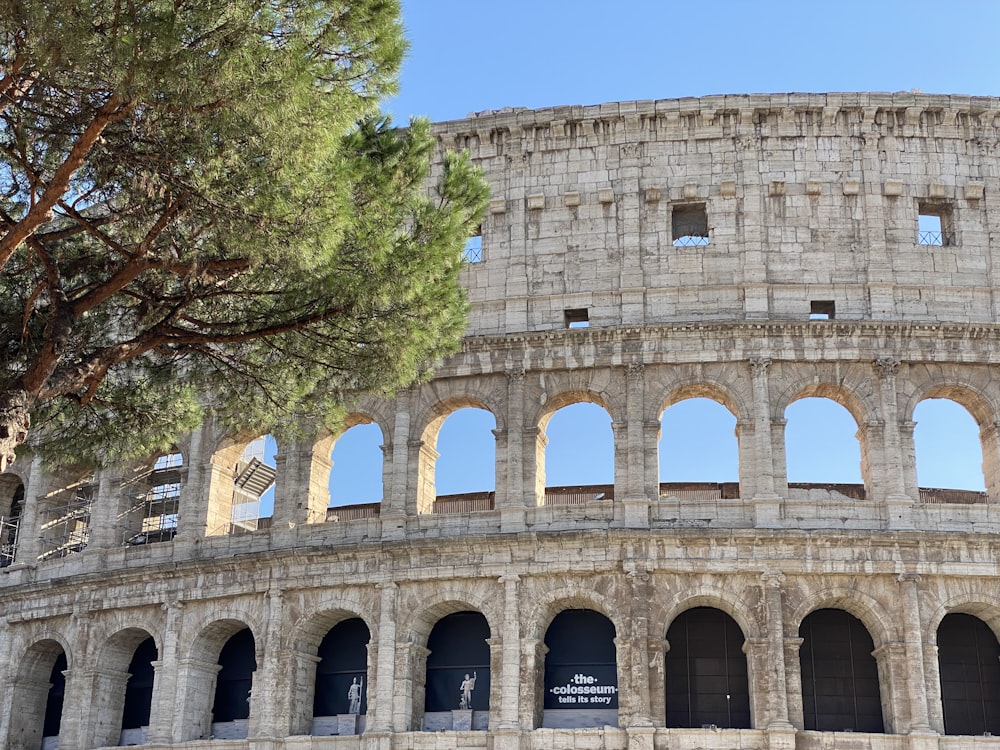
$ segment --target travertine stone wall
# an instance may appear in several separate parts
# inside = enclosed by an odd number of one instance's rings
[[[468,148],[495,188],[483,230],[483,263],[469,265],[466,277],[474,305],[470,334],[499,334],[562,328],[564,309],[589,308],[592,325],[640,325],[673,321],[808,318],[810,300],[835,300],[838,319],[991,322],[997,315],[995,259],[989,237],[999,229],[997,147],[1000,134],[1000,103],[990,98],[904,94],[792,94],[726,96],[533,110],[502,110],[436,126],[442,148]],[[672,210],[693,203],[705,204],[711,236],[708,246],[674,248],[671,235]],[[952,216],[954,245],[932,249],[918,244],[917,217],[919,204],[942,208]]]
[[[346,424],[376,423],[384,436],[383,499],[377,517],[326,522],[326,485],[335,435],[279,448],[275,509],[270,529],[229,536],[234,462],[251,435],[228,434],[212,421],[177,444],[184,461],[179,527],[174,541],[123,548],[118,524],[128,502],[119,485],[136,467],[108,467],[97,474],[89,546],[60,559],[42,559],[42,508],[79,476],[49,476],[40,463],[21,458],[0,482],[0,511],[17,483],[24,485],[25,504],[15,564],[0,569],[0,745],[37,750],[52,664],[61,650],[68,660],[60,749],[73,750],[116,744],[128,665],[137,643],[152,635],[159,650],[147,744],[192,747],[551,750],[793,750],[963,750],[999,746],[995,738],[945,736],[936,642],[938,625],[949,612],[972,613],[1000,635],[1000,381],[1000,340],[991,238],[997,236],[999,100],[917,95],[841,94],[727,97],[489,113],[436,127],[442,148],[468,148],[494,186],[483,230],[483,259],[463,271],[473,305],[468,338],[430,381],[389,399],[358,399]],[[750,681],[752,730],[666,729],[665,662],[667,630],[681,612],[706,605],[729,613],[743,633]],[[886,735],[804,731],[799,649],[802,620],[823,607],[846,610],[861,620],[874,641]],[[604,728],[546,729],[542,701],[546,630],[559,611],[595,609],[614,623],[620,709]],[[428,636],[441,617],[469,609],[483,614],[490,626],[489,731],[422,732]],[[657,443],[663,409],[693,396],[715,399],[737,417],[739,490],[724,498],[660,488]],[[610,413],[615,443],[614,498],[575,506],[545,505],[545,425],[556,409],[581,400],[598,403]],[[949,398],[965,406],[980,426],[986,493],[975,503],[931,502],[919,491],[913,435],[915,407],[925,398]],[[833,398],[857,421],[864,487],[850,495],[833,486],[789,487],[785,462],[785,409],[808,395]],[[449,413],[466,406],[485,408],[496,418],[496,487],[492,511],[433,514],[437,431]],[[335,624],[355,616],[368,626],[368,711],[361,736],[310,737],[318,643]],[[222,644],[245,626],[253,631],[257,663],[245,740],[210,740],[212,699]],[[673,247],[672,211],[703,203],[710,232],[705,246]],[[917,243],[919,206],[948,214],[955,242],[934,247]],[[813,301],[834,301],[834,320],[808,320]],[[565,310],[587,309],[591,327],[567,330]]]

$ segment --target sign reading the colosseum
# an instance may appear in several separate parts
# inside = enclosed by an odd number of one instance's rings
[[[546,676],[544,708],[589,708],[618,708],[618,690],[614,668],[593,666],[587,672],[575,671],[570,668],[553,668]]]

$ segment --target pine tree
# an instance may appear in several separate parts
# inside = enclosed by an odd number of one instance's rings
[[[378,111],[379,100],[393,91],[404,48],[397,0],[194,0],[122,2],[117,0],[0,0],[0,471],[31,431],[35,442],[77,460],[137,455],[162,448],[179,432],[196,425],[207,405],[254,431],[334,421],[345,398],[358,391],[392,391],[419,378],[435,360],[458,347],[467,308],[457,279],[463,242],[482,217],[486,184],[464,157],[449,153],[435,189],[428,189],[429,163],[435,144],[425,121],[397,131]]]

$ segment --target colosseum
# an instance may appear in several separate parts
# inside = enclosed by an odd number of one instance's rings
[[[999,746],[1000,717],[1000,378],[1000,99],[957,96],[857,93],[728,96],[490,112],[435,126],[440,150],[467,149],[491,182],[492,199],[462,273],[472,307],[464,345],[426,382],[390,399],[360,398],[344,426],[377,425],[383,445],[382,502],[328,508],[333,434],[313,444],[282,445],[269,463],[247,448],[261,442],[207,423],[168,454],[82,476],[49,474],[25,456],[1,477],[0,734],[5,748],[73,750],[125,745],[224,749],[519,750],[950,750]],[[661,482],[658,446],[665,409],[691,398],[712,399],[735,418],[739,482]],[[810,396],[834,400],[856,421],[862,483],[843,485],[788,481],[785,409]],[[956,401],[978,422],[985,492],[919,486],[913,412],[925,398]],[[546,429],[554,413],[582,401],[605,410],[613,431],[613,485],[554,487],[546,484]],[[495,418],[495,489],[450,496],[436,491],[437,438],[446,418],[466,406],[486,410]],[[253,510],[273,485],[272,515]]]

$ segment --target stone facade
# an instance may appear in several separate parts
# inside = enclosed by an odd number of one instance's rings
[[[233,470],[248,436],[227,434],[211,422],[179,443],[177,534],[158,543],[122,545],[134,467],[111,467],[92,477],[48,476],[39,464],[20,459],[0,483],[0,515],[9,514],[16,487],[24,492],[14,563],[0,570],[0,737],[8,748],[41,748],[50,677],[58,654],[66,655],[65,694],[57,745],[66,750],[118,745],[128,668],[137,645],[151,635],[157,648],[151,713],[137,743],[199,747],[554,750],[837,749],[953,750],[1000,745],[996,739],[946,733],[938,649],[938,627],[950,613],[971,614],[1000,635],[1000,385],[998,381],[1000,262],[1000,100],[916,95],[840,94],[725,97],[487,113],[436,127],[441,149],[468,148],[493,185],[480,256],[463,271],[472,306],[467,342],[429,381],[390,400],[361,399],[346,426],[374,421],[384,436],[383,500],[376,512],[328,514],[326,486],[334,437],[279,449],[274,515],[266,529],[232,534]],[[667,725],[667,631],[694,607],[724,611],[742,631],[750,705],[749,727]],[[821,610],[841,610],[860,620],[872,640],[884,733],[807,729],[802,669],[803,620]],[[543,707],[547,630],[559,612],[595,610],[613,623],[618,708],[574,726]],[[657,446],[663,409],[693,396],[715,399],[737,417],[739,484],[736,490],[660,485]],[[544,428],[554,411],[579,401],[597,403],[611,415],[615,448],[614,492],[570,506],[546,498]],[[785,464],[784,409],[807,395],[832,398],[858,423],[864,487],[789,485]],[[489,708],[459,714],[440,732],[424,713],[429,637],[442,618],[457,612],[479,612],[488,622]],[[986,493],[936,493],[918,488],[913,435],[915,407],[926,398],[950,398],[966,408],[980,425]],[[496,488],[483,509],[441,513],[433,476],[438,431],[448,414],[467,405],[489,410],[496,419]],[[313,697],[319,645],[331,628],[352,617],[368,627],[367,713],[357,720],[320,722],[344,734],[314,737]],[[252,631],[257,662],[247,721],[212,727],[213,698],[223,644],[246,627]],[[56,499],[86,496],[86,537],[78,544],[55,548],[45,535]],[[933,237],[920,236],[919,215],[938,219]]]

